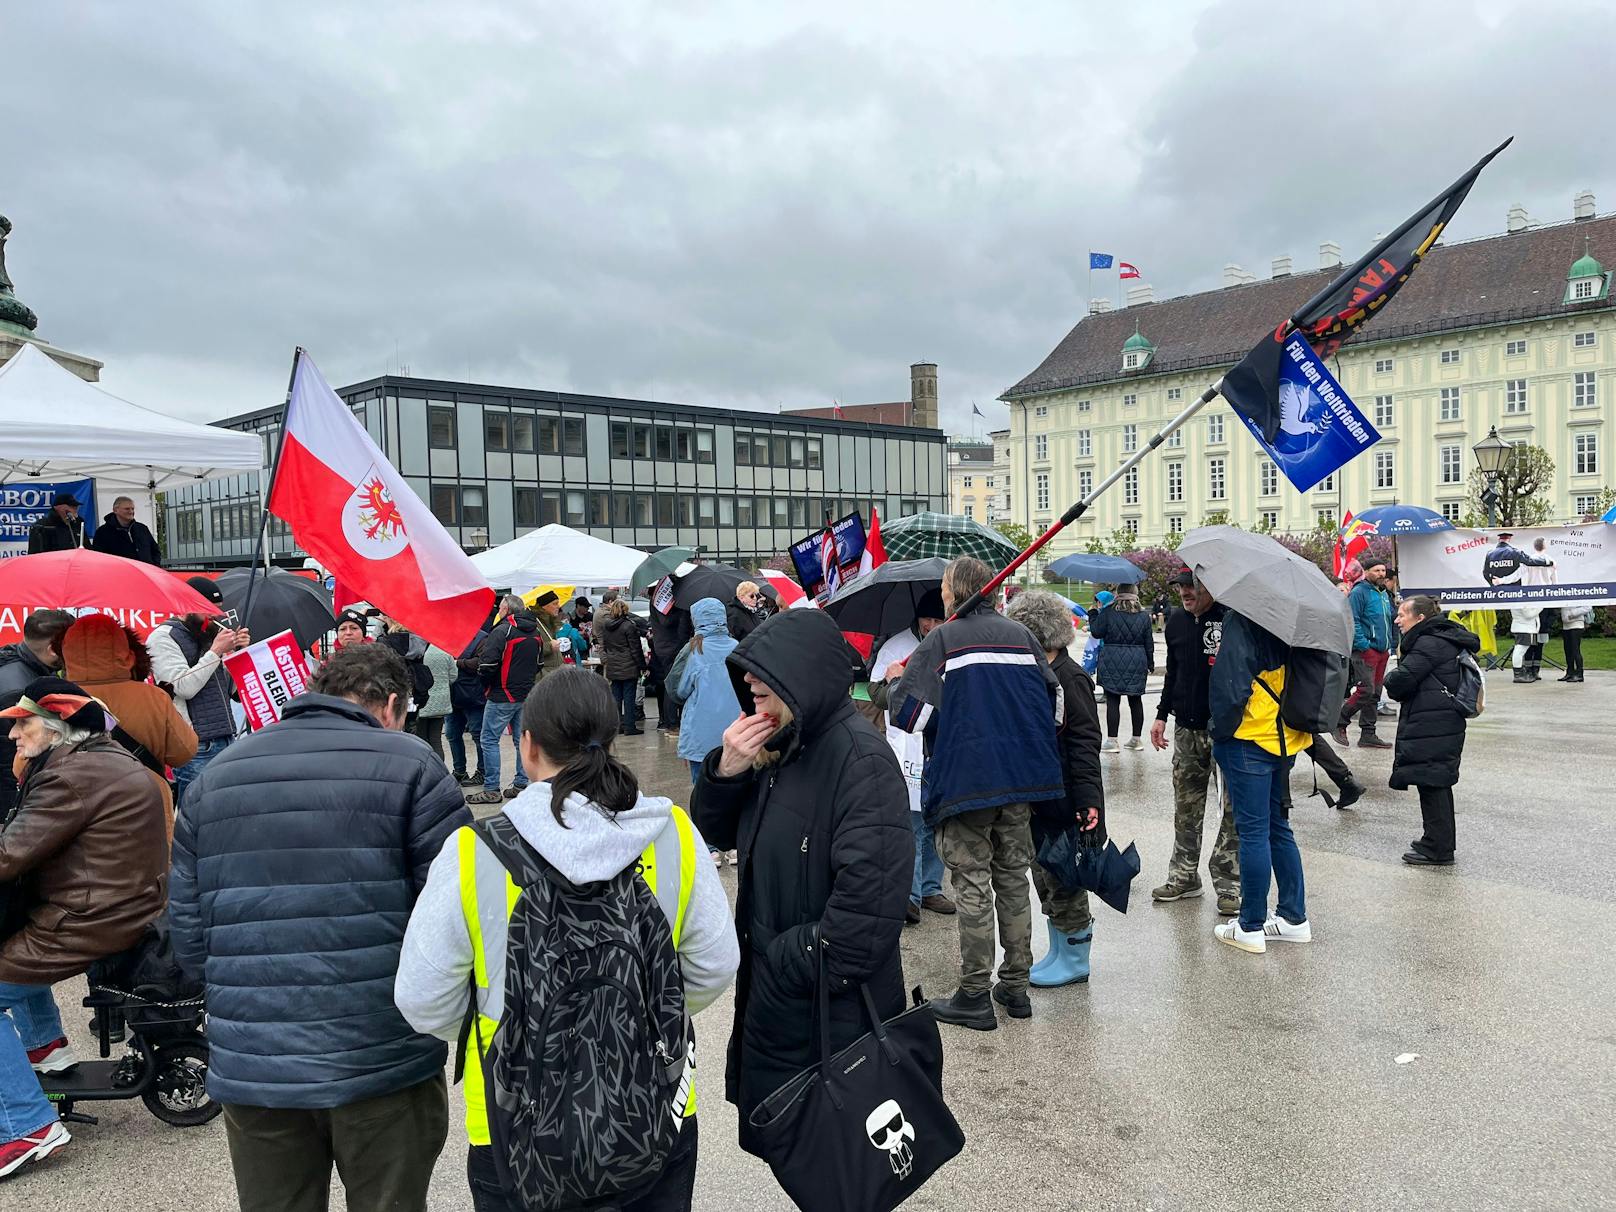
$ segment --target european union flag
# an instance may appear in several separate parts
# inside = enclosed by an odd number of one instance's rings
[[[1108,269],[1113,267],[1113,254],[1089,252],[1089,269]]]

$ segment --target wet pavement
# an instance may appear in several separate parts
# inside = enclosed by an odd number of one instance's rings
[[[967,1135],[966,1149],[907,1206],[918,1208],[1137,1209],[1609,1209],[1616,1166],[1616,966],[1609,955],[1616,910],[1616,756],[1608,722],[1616,716],[1616,674],[1596,673],[1583,685],[1515,685],[1490,677],[1487,714],[1471,726],[1458,797],[1459,862],[1450,869],[1408,869],[1398,858],[1420,829],[1416,796],[1386,789],[1390,752],[1349,750],[1347,760],[1371,790],[1352,812],[1335,812],[1313,797],[1306,759],[1292,778],[1315,942],[1250,956],[1215,943],[1212,897],[1156,906],[1147,891],[1163,878],[1171,843],[1170,755],[1147,750],[1104,756],[1111,831],[1120,844],[1136,839],[1145,864],[1126,917],[1099,906],[1090,985],[1034,993],[1035,1018],[982,1034],[945,1028],[947,1096]],[[75,1128],[73,1145],[0,1189],[5,1207],[85,1212],[118,1209],[222,1210],[236,1207],[221,1122],[184,1132],[158,1123],[137,1103],[102,1104],[99,1126]],[[735,1111],[722,1101],[721,1057],[732,1014],[728,995],[698,1018],[702,1136],[696,1207],[715,1210],[789,1208],[765,1167],[735,1147]],[[958,943],[953,920],[930,914],[903,938],[906,975],[937,995],[953,990]],[[689,781],[670,736],[652,731],[625,746],[647,789],[683,798]],[[451,1137],[435,1176],[432,1209],[467,1210],[458,1091],[452,1092]],[[88,1052],[80,981],[58,991],[75,1045]]]

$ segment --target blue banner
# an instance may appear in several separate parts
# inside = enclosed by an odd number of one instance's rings
[[[832,523],[831,530],[837,547],[837,563],[842,579],[857,572],[866,545],[866,532],[860,513],[852,513]],[[815,597],[826,589],[822,559],[824,530],[823,529],[791,545],[790,554],[805,592]]]
[[[1306,492],[1381,439],[1381,435],[1361,412],[1300,332],[1293,332],[1286,341],[1279,366],[1280,427],[1273,445],[1263,441],[1260,429],[1242,416],[1244,422],[1287,478],[1299,490]]]
[[[96,520],[93,478],[72,481],[11,483],[0,485],[0,559],[27,554],[29,530],[34,523],[51,512],[51,501],[58,492],[70,492],[81,504],[78,514],[83,518],[86,540],[93,536]]]

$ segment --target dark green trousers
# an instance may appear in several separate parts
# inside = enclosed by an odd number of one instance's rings
[[[415,1086],[342,1107],[314,1110],[225,1105],[224,1119],[241,1212],[327,1212],[333,1165],[343,1183],[350,1212],[425,1212],[430,1178],[447,1136],[448,1113],[445,1077],[441,1074]]]

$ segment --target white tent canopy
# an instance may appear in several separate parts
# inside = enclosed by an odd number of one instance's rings
[[[0,483],[21,480],[62,480],[93,477],[108,503],[113,493],[143,494],[196,480],[261,469],[264,453],[259,436],[173,418],[132,404],[73,374],[32,344],[27,344],[0,368]]]
[[[472,556],[472,561],[491,586],[525,593],[539,585],[556,584],[583,586],[626,586],[636,568],[647,558],[643,551],[602,540],[559,524],[549,524],[520,536],[510,542]]]

